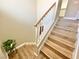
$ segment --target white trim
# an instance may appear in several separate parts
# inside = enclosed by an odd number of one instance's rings
[[[72,59],[77,59],[79,46],[79,29],[78,27],[77,39],[76,43],[75,44],[75,49],[72,56]],[[79,24],[78,25],[79,27]]]
[[[72,59],[77,59],[77,55],[78,49],[79,44],[78,46],[78,41],[76,41],[75,48],[75,50],[73,52]]]
[[[78,19],[75,17],[64,17],[64,19],[69,19],[74,20]]]
[[[34,42],[27,42],[23,43],[20,45],[15,48],[18,49],[25,45],[36,45],[36,43]]]
[[[20,44],[20,45],[15,48],[18,49],[25,45],[25,43],[24,43]]]
[[[24,43],[27,45],[36,45],[36,42],[26,42],[28,43]]]

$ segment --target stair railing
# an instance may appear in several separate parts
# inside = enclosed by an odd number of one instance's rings
[[[51,10],[55,5],[56,7],[56,2],[53,3],[53,4],[44,14],[39,20],[38,23],[37,21],[35,25],[34,25],[36,32],[36,44],[38,44],[37,46],[39,46],[39,44],[37,43],[41,41],[38,39],[39,35],[41,35],[42,31],[45,30],[43,28],[45,27],[41,26],[41,23]],[[42,39],[44,39],[43,37]],[[40,34],[39,34],[39,33],[40,33]],[[38,41],[38,42],[37,42],[37,41]]]

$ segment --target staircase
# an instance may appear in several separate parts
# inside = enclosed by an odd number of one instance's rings
[[[12,53],[12,56],[10,53],[9,58],[10,59],[72,59],[72,55],[75,47],[76,37],[77,31],[77,27],[78,21],[76,20],[70,20],[64,19],[63,21],[63,18],[60,18],[52,31],[49,36],[43,47],[40,52],[38,56],[37,57],[34,53],[35,49],[33,45],[25,45],[17,50],[17,53]]]
[[[76,37],[77,31],[77,27],[78,21],[76,20],[70,20],[64,19],[64,21],[61,17],[59,21],[58,19],[58,21],[54,28],[49,36],[42,49],[41,48],[41,52],[36,59],[71,59],[72,57],[73,51],[75,47]]]

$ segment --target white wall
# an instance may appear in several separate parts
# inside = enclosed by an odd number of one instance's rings
[[[15,17],[20,18],[18,19],[23,19],[21,20],[16,20],[19,21],[24,23],[25,21],[25,23],[28,22],[26,23],[30,24],[28,23],[32,24],[35,18],[36,14],[35,15],[36,11],[36,0],[2,0],[1,4],[2,3],[1,7],[2,5],[2,9],[3,11],[8,13]],[[28,21],[28,19],[29,19],[29,20]],[[31,22],[32,23],[30,23],[30,22]]]
[[[34,42],[35,40],[35,35],[34,37],[35,34],[33,25],[36,19],[36,0],[0,0],[1,1],[0,4],[1,2],[0,7],[1,9],[0,10],[2,14],[1,13],[0,22],[0,41],[1,43],[6,40],[9,39],[15,39],[17,41],[17,45],[19,45],[23,43],[24,42]]]
[[[37,0],[37,19],[39,20],[50,7],[56,0]]]
[[[77,18],[77,17],[79,14],[79,0],[68,0],[68,5],[65,17],[73,18],[73,19]]]

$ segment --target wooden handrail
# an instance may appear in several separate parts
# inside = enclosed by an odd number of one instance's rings
[[[37,27],[37,25],[42,21],[40,20],[44,20],[43,19],[49,12],[56,4],[56,1],[45,13],[41,18],[34,26]]]

